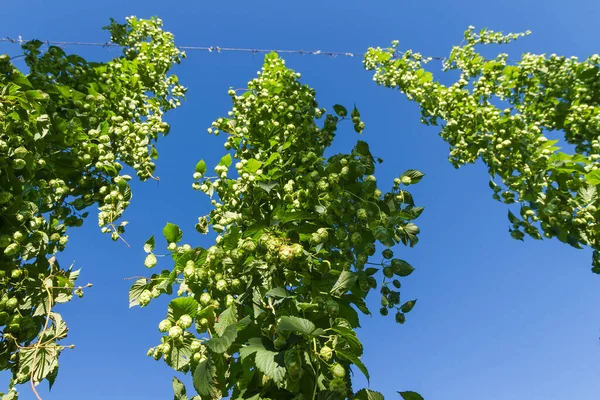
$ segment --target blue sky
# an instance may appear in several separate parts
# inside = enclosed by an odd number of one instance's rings
[[[418,298],[418,303],[402,327],[394,323],[393,316],[364,318],[359,334],[365,345],[364,361],[372,374],[371,388],[397,399],[396,390],[417,390],[428,400],[573,399],[599,399],[600,335],[600,278],[590,272],[591,251],[573,249],[555,240],[516,242],[509,237],[506,206],[492,200],[486,170],[481,163],[456,170],[446,161],[448,150],[435,128],[420,125],[418,109],[398,92],[375,86],[357,58],[286,55],[287,64],[302,74],[302,80],[316,89],[319,103],[330,110],[333,104],[358,105],[367,127],[362,138],[370,142],[373,153],[386,161],[379,168],[378,181],[387,182],[408,168],[417,168],[428,174],[412,191],[417,203],[427,207],[418,222],[422,232],[419,244],[414,249],[400,248],[396,251],[418,269],[403,284],[403,299]],[[600,5],[596,0],[562,1],[507,0],[500,2],[465,0],[445,1],[290,1],[170,2],[150,0],[108,1],[20,1],[5,2],[0,9],[0,36],[76,41],[106,41],[109,35],[100,29],[111,18],[160,16],[179,45],[221,46],[362,52],[369,46],[385,46],[397,38],[402,49],[412,48],[427,55],[446,55],[451,46],[459,43],[468,25],[506,31],[533,30],[533,35],[505,49],[513,58],[525,51],[583,56],[598,52]],[[209,203],[202,193],[191,190],[193,168],[200,157],[215,165],[222,151],[222,137],[207,136],[206,129],[214,118],[225,115],[230,106],[227,88],[244,86],[261,66],[262,55],[192,52],[176,72],[189,90],[187,103],[167,117],[172,126],[171,135],[159,142],[158,187],[154,181],[134,185],[133,204],[127,212],[129,248],[101,235],[92,216],[82,228],[71,231],[69,248],[60,256],[64,266],[73,261],[82,268],[81,283],[93,282],[85,297],[61,308],[71,328],[69,339],[77,348],[62,355],[60,375],[50,395],[42,384],[43,399],[171,399],[172,369],[145,356],[146,350],[159,342],[158,322],[165,316],[167,300],[155,301],[147,309],[127,309],[128,277],[148,273],[143,264],[143,243],[151,234],[159,234],[167,220],[182,226],[185,242],[209,245],[193,228],[198,216],[209,212]],[[89,59],[103,60],[118,54],[115,49],[67,47]],[[359,137],[352,130],[340,131],[333,151],[347,151]],[[18,55],[19,47],[0,42],[0,51]],[[34,399],[28,385],[21,388],[23,400]]]

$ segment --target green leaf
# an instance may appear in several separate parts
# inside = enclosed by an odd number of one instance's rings
[[[26,375],[30,375],[33,369],[33,379],[34,383],[39,383],[58,368],[58,356],[59,354],[56,347],[50,346],[38,347],[24,349],[19,352],[19,372]]]
[[[183,342],[179,344],[177,342],[173,342],[171,351],[167,360],[168,365],[174,369],[178,371],[186,372],[186,367],[190,364],[193,353],[191,346],[193,338],[193,335],[186,332]]]
[[[312,336],[319,336],[324,332],[320,329],[317,329],[315,325],[310,321],[306,319],[293,316],[282,316],[277,327],[277,331],[294,331],[305,335]]]
[[[237,310],[235,306],[231,306],[221,313],[218,318],[218,322],[215,325],[215,330],[218,335],[221,336],[224,334],[226,328],[231,325],[237,323]]]
[[[268,183],[264,182],[258,182],[258,186],[264,190],[268,193],[277,185],[277,182],[272,182]]]
[[[360,114],[356,106],[357,105],[354,105],[353,110],[351,114],[351,117],[354,118],[360,118]]]
[[[337,104],[333,106],[335,113],[341,117],[346,117],[347,115],[347,110],[344,106]]]
[[[598,197],[597,194],[597,190],[596,186],[588,185],[587,187],[583,187],[579,189],[578,194],[581,198],[583,200],[584,204],[588,204],[592,203],[596,201]]]
[[[340,392],[329,390],[322,390],[317,393],[316,400],[341,400],[345,399],[345,395],[344,397]]]
[[[368,143],[367,143],[363,141],[357,141],[357,143],[355,147],[358,154],[369,158],[373,157],[370,151]]]
[[[405,277],[411,274],[414,270],[414,269],[410,264],[403,260],[399,259],[392,259],[391,265],[393,269],[394,274],[395,274],[401,277]]]
[[[263,163],[253,158],[247,160],[247,164],[244,167],[245,172],[254,173],[259,169],[260,169]]]
[[[363,347],[362,344],[358,338],[355,330],[351,326],[349,322],[341,318],[337,318],[334,323],[334,325],[330,328],[333,332],[337,333],[341,344],[342,340],[349,348],[354,354],[361,355],[363,351]]]
[[[358,274],[348,271],[342,271],[338,279],[331,290],[330,293],[337,296],[340,296],[347,292],[350,288],[354,286],[358,278]]]
[[[317,218],[317,216],[310,212],[306,211],[283,211],[277,213],[277,216],[280,221],[284,223],[296,221],[300,221],[313,220]]]
[[[152,235],[145,243],[144,247],[144,251],[147,253],[151,253],[154,250],[155,246],[155,242],[154,235]]]
[[[220,337],[214,337],[204,343],[210,350],[216,353],[223,353],[227,351],[227,350],[235,340],[237,336],[237,329],[235,324],[227,326],[224,330],[223,333]]]
[[[410,178],[410,184],[415,184],[419,182],[419,181],[426,175],[421,172],[417,170],[411,169],[409,169],[402,174],[401,177],[406,177]]]
[[[187,400],[186,390],[185,386],[178,378],[174,377],[172,381],[172,384],[174,392],[174,400]]]
[[[354,395],[353,400],[384,400],[384,396],[380,393],[375,391],[373,391],[366,388],[359,391]]]
[[[227,154],[221,158],[218,165],[227,167],[231,166],[232,162],[232,157],[230,153]]]
[[[341,350],[336,347],[335,352],[336,355],[341,357],[347,360],[356,365],[359,369],[365,376],[367,378],[367,382],[369,382],[370,378],[370,376],[368,370],[364,364],[359,358],[359,357],[352,353]]]
[[[193,373],[193,385],[197,392],[202,396],[206,396],[213,399],[215,398],[218,392],[216,385],[216,369],[210,358],[198,364]]]
[[[417,301],[416,299],[414,300],[408,301],[404,303],[401,307],[401,311],[404,313],[406,313],[410,312],[413,308]]]
[[[266,375],[272,378],[279,387],[284,381],[286,369],[285,370],[284,356],[282,352],[276,352],[266,348],[265,343],[269,343],[266,339],[256,338],[257,337],[249,339],[247,346],[242,347],[240,350],[240,355],[242,359],[246,359],[255,353],[255,363],[257,368]],[[268,344],[271,349],[273,344]]]
[[[279,353],[266,350],[257,350],[255,358],[256,367],[267,376],[271,378],[280,387],[285,381],[286,370],[285,366],[283,353]]]
[[[405,391],[403,392],[398,392],[402,398],[404,400],[424,400],[424,398],[422,396],[415,392],[411,391]]]
[[[150,288],[150,286],[145,278],[137,279],[132,286],[129,291],[129,308],[139,305],[139,299],[143,291]]]
[[[169,303],[168,312],[168,317],[176,322],[181,316],[186,314],[193,318],[195,317],[198,311],[198,307],[199,303],[195,299],[191,297],[181,297],[174,299]]]
[[[44,100],[48,98],[49,96],[45,93],[40,90],[29,90],[25,92],[26,97],[31,100]]]
[[[597,186],[600,182],[600,170],[595,170],[585,175],[586,182],[587,181],[590,185]]]
[[[276,152],[273,152],[268,159],[264,162],[263,166],[265,167],[269,165],[274,161],[280,157],[280,153]]]
[[[182,238],[183,233],[182,232],[180,228],[176,225],[169,222],[168,222],[163,229],[163,234],[168,243],[175,243],[179,242]]]
[[[195,167],[195,171],[201,174],[205,174],[206,170],[206,164],[204,160],[200,160],[196,165]]]
[[[285,298],[289,297],[289,296],[285,288],[281,287],[277,287],[270,290],[266,293],[266,296],[278,298]]]
[[[520,221],[509,209],[508,214],[508,218],[511,223],[516,224],[514,223],[519,223]]]

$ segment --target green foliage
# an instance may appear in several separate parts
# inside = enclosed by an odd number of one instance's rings
[[[68,241],[67,228],[80,226],[88,214],[85,210],[92,205],[99,205],[99,225],[116,240],[122,236],[126,222],[114,225],[130,202],[131,194],[128,182],[132,177],[120,173],[125,165],[131,167],[143,181],[153,176],[157,154],[154,144],[160,135],[168,133],[169,127],[161,118],[165,112],[178,106],[185,91],[174,75],[168,75],[168,70],[184,56],[174,45],[172,34],[162,31],[160,19],[142,20],[131,17],[124,26],[113,22],[108,27],[113,41],[123,47],[123,55],[105,63],[92,63],[52,45],[42,52],[42,41],[32,41],[23,45],[28,74],[21,73],[5,55],[0,56],[0,249],[0,323],[3,333],[0,343],[0,370],[12,370],[9,399],[15,392],[11,386],[33,379],[36,384],[45,378],[52,384],[58,371],[58,356],[65,347],[57,343],[67,335],[66,325],[52,308],[58,303],[68,302],[74,294],[83,296],[82,287],[74,287],[78,271],[61,268],[53,256],[64,249]],[[147,250],[152,251],[154,241],[147,243]],[[149,258],[147,264],[155,263],[156,259]]]
[[[537,55],[526,53],[515,65],[508,65],[508,54],[502,53],[490,60],[475,50],[478,45],[507,43],[529,33],[504,35],[483,29],[478,35],[471,26],[465,33],[462,46],[454,46],[444,63],[444,70],[458,70],[460,79],[449,86],[436,81],[422,66],[431,60],[411,51],[399,53],[397,40],[387,49],[371,48],[364,58],[365,69],[375,70],[374,80],[378,84],[398,89],[421,107],[422,123],[442,126],[440,134],[451,146],[450,161],[455,167],[481,159],[488,166],[494,198],[508,204],[520,202],[520,217],[509,213],[511,237],[522,240],[526,234],[536,239],[556,237],[574,247],[589,246],[594,249],[592,270],[600,274],[600,199],[597,193],[600,175],[597,161],[600,157],[600,55],[594,55],[583,61],[573,57]],[[561,152],[556,140],[548,138],[551,131],[561,131],[567,144],[574,147],[574,152]]]
[[[194,387],[202,399],[232,398],[323,399],[359,398],[380,399],[382,395],[368,390],[354,391],[349,370],[353,365],[369,377],[367,369],[360,359],[364,349],[355,332],[359,325],[358,313],[371,314],[364,301],[368,293],[379,286],[385,315],[390,308],[404,316],[401,310],[410,311],[415,301],[401,304],[397,276],[407,276],[414,270],[407,262],[392,258],[393,252],[386,248],[380,263],[369,263],[378,242],[389,248],[400,242],[411,246],[416,244],[419,229],[411,222],[423,212],[402,185],[416,182],[424,175],[411,169],[395,180],[392,191],[384,194],[377,187],[374,159],[366,142],[360,141],[349,154],[341,154],[325,159],[323,153],[331,144],[339,124],[345,121],[346,109],[336,104],[334,108],[338,116],[328,114],[316,103],[314,90],[298,82],[300,75],[287,68],[275,54],[269,54],[258,77],[241,93],[230,89],[233,106],[228,118],[218,118],[208,132],[215,134],[227,133],[225,148],[229,151],[214,169],[217,178],[204,177],[207,165],[201,161],[196,168],[193,187],[211,196],[214,208],[209,215],[199,218],[197,230],[205,234],[210,227],[217,234],[215,244],[207,249],[177,243],[181,237],[179,228],[167,223],[165,233],[174,267],[134,283],[130,293],[132,304],[146,305],[151,300],[150,292],[170,293],[174,284],[179,283],[178,298],[172,301],[167,318],[159,324],[159,331],[167,333],[147,355],[163,359],[177,371],[192,373]],[[173,352],[188,345],[192,352],[186,363],[173,363]],[[358,133],[365,127],[355,106],[351,114],[352,124]],[[182,328],[182,312],[195,321],[193,328]],[[176,397],[182,398],[183,390],[177,382]]]

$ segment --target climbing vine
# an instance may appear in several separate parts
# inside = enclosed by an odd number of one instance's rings
[[[509,211],[510,234],[521,241],[526,235],[538,239],[554,237],[577,248],[589,245],[593,250],[593,272],[600,273],[600,198],[598,194],[600,146],[600,56],[594,55],[582,61],[574,57],[537,55],[526,53],[514,64],[504,52],[489,60],[476,50],[477,46],[489,44],[506,44],[530,33],[504,34],[483,29],[477,34],[471,26],[465,33],[463,44],[453,47],[448,58],[443,63],[443,71],[457,70],[460,74],[458,80],[447,86],[437,81],[423,68],[431,59],[411,51],[399,53],[397,40],[388,49],[370,48],[364,57],[365,69],[375,71],[374,80],[377,84],[398,89],[421,107],[422,123],[442,126],[440,136],[450,144],[450,162],[456,167],[481,159],[487,166],[491,177],[490,184],[494,198],[508,204],[520,203],[519,217]],[[568,149],[561,152],[558,144]],[[563,140],[557,137],[560,132]]]
[[[44,52],[42,41],[32,41],[22,45],[28,73],[19,72],[7,54],[0,55],[0,248],[0,329],[0,370],[12,371],[9,392],[1,398],[9,400],[17,398],[15,385],[29,381],[37,397],[35,385],[45,379],[52,385],[58,373],[58,356],[67,346],[58,343],[67,337],[67,327],[54,305],[70,301],[74,294],[82,297],[85,286],[75,286],[79,270],[60,267],[55,255],[64,249],[68,241],[67,228],[81,226],[90,206],[99,205],[98,222],[103,232],[111,235],[113,240],[121,239],[126,222],[116,222],[131,201],[130,176],[122,173],[124,166],[131,167],[142,181],[153,177],[157,152],[154,145],[160,134],[167,134],[170,128],[162,119],[165,112],[178,106],[185,90],[168,70],[186,55],[175,47],[172,34],[162,30],[160,19],[141,20],[130,16],[124,26],[113,21],[106,28],[111,34],[111,41],[123,47],[123,55],[105,63],[88,62],[77,55],[67,54],[59,47],[49,46]]]
[[[413,247],[418,241],[419,228],[412,223],[422,212],[404,186],[417,183],[424,174],[410,169],[394,180],[392,190],[385,194],[378,188],[374,167],[383,161],[372,155],[366,142],[359,140],[350,153],[324,158],[324,151],[331,145],[338,127],[353,127],[358,134],[365,129],[358,110],[335,105],[333,115],[317,105],[314,90],[299,82],[300,75],[285,66],[283,60],[270,53],[258,77],[249,82],[247,90],[229,90],[233,105],[228,118],[218,118],[208,132],[227,135],[224,154],[211,177],[204,160],[197,163],[193,187],[211,196],[213,208],[209,214],[199,218],[195,229],[201,233],[215,232],[215,244],[206,249],[182,243],[182,230],[168,222],[163,231],[174,267],[135,282],[130,291],[130,305],[147,306],[153,298],[172,293],[175,284],[178,296],[170,302],[165,319],[157,327],[163,334],[159,344],[148,351],[148,356],[163,360],[176,371],[192,374],[197,399],[302,399],[381,399],[381,394],[367,389],[357,390],[352,386],[352,366],[369,378],[368,370],[361,360],[363,346],[355,333],[360,321],[358,313],[371,314],[365,302],[367,294],[378,287],[381,297],[380,315],[392,314],[398,324],[404,323],[416,300],[400,301],[400,279],[413,273],[413,266],[394,255],[392,248],[399,243]],[[147,268],[157,265],[154,235],[145,244]],[[189,399],[183,383],[175,377],[173,383],[176,400]],[[402,392],[406,399],[421,398],[414,392]],[[376,242],[386,247],[376,258]]]

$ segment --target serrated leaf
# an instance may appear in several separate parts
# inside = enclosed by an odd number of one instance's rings
[[[411,391],[405,391],[403,392],[398,392],[402,398],[404,400],[424,400],[424,398],[422,396],[415,392]]]
[[[367,383],[368,381],[369,383],[370,377],[369,373],[366,367],[359,358],[359,357],[352,353],[347,351],[341,350],[336,347],[335,351],[336,355],[341,357],[349,361],[358,367],[359,370],[364,374],[367,379]]]
[[[329,390],[322,390],[317,393],[316,400],[342,400],[345,398],[340,392]]]
[[[358,276],[356,273],[349,271],[342,271],[338,279],[331,290],[330,293],[334,295],[339,296],[347,292],[350,288],[354,286],[357,280]]]
[[[268,183],[264,182],[258,182],[258,186],[264,190],[268,193],[277,185],[277,182],[272,182]]]
[[[280,221],[285,223],[287,222],[298,221],[313,220],[317,218],[317,216],[310,212],[306,211],[286,211],[282,212],[277,212],[277,216]]]
[[[193,385],[196,391],[202,396],[206,396],[213,399],[216,398],[218,391],[216,384],[216,369],[210,358],[198,364],[193,373]]]
[[[196,165],[195,167],[195,171],[201,174],[205,174],[206,170],[206,164],[204,160],[200,160]]]
[[[168,309],[168,318],[177,321],[181,316],[186,314],[193,318],[195,317],[198,311],[198,302],[194,298],[190,297],[182,297],[171,300],[169,304]]]
[[[260,169],[263,163],[253,158],[249,158],[251,159],[248,159],[246,164],[243,169],[247,172],[251,173],[255,173],[258,169]]]
[[[178,378],[174,377],[172,381],[172,383],[174,394],[174,400],[187,400],[186,390],[185,386]]]
[[[144,250],[146,253],[150,253],[154,250],[155,246],[155,239],[153,234],[145,243],[144,246]]]
[[[33,380],[35,384],[39,383],[58,368],[58,354],[57,347],[54,347],[51,343],[43,347],[36,347],[24,349],[19,352],[19,372],[26,375],[31,375],[31,371],[33,371]]]
[[[255,359],[256,367],[267,376],[274,380],[276,385],[280,387],[285,381],[286,370],[285,366],[283,353],[279,353],[266,350],[259,350],[256,352]]]
[[[149,289],[150,285],[149,285],[144,277],[140,279],[136,280],[132,286],[129,291],[129,308],[139,305],[139,299],[141,295],[144,290]]]
[[[282,353],[268,349],[265,345],[267,341],[260,338],[252,338],[248,340],[248,345],[241,348],[240,353],[241,358],[245,359],[254,354],[255,354],[255,364],[259,370],[274,380],[276,384],[281,385],[284,381],[285,373],[286,369],[285,368],[284,357]],[[271,349],[273,344],[268,344]]]
[[[347,110],[344,106],[337,104],[333,106],[335,113],[341,117],[346,117],[347,115]]]
[[[409,275],[414,271],[414,267],[413,267],[407,262],[403,260],[399,259],[392,259],[391,265],[393,270],[394,274],[401,277],[405,277]]]
[[[285,288],[281,287],[277,287],[270,290],[266,293],[266,296],[270,297],[281,298],[285,298],[289,297],[289,296]]]
[[[235,340],[237,336],[237,329],[235,324],[227,326],[224,330],[223,333],[220,337],[214,337],[204,343],[210,350],[216,353],[223,353],[227,351],[227,350]]]
[[[596,186],[594,186],[588,185],[587,187],[583,187],[579,189],[578,194],[585,204],[589,204],[595,202],[598,198],[597,194],[597,190]]]
[[[176,225],[172,223],[168,222],[163,229],[163,234],[168,243],[175,243],[179,242],[182,238],[183,233],[182,232],[180,228]]]
[[[237,310],[235,306],[231,306],[221,313],[218,318],[218,322],[215,325],[215,329],[216,333],[220,336],[224,333],[226,328],[231,325],[237,323]]]
[[[366,388],[359,391],[354,395],[353,399],[356,400],[384,400],[384,396],[381,393],[367,389]]]
[[[585,180],[591,185],[595,186],[599,184],[600,184],[600,170],[594,170],[585,175]]]
[[[172,368],[177,371],[181,371],[183,372],[187,371],[187,367],[192,360],[192,354],[194,353],[192,349],[192,345],[193,335],[186,332],[185,336],[182,343],[178,344],[174,341],[171,350],[167,359],[167,364]]]
[[[292,331],[300,333],[305,335],[312,336],[318,336],[324,332],[320,329],[317,329],[315,325],[310,321],[306,319],[293,316],[282,316],[277,327],[277,331]]]
[[[419,182],[425,175],[425,174],[417,170],[413,169],[409,169],[402,174],[401,177],[407,177],[411,179],[410,184],[415,184]]]
[[[406,313],[410,312],[413,308],[417,301],[416,299],[414,300],[408,301],[404,303],[401,307],[401,311],[404,313]]]
[[[218,165],[227,167],[231,166],[232,162],[232,157],[230,153],[227,154],[221,158]]]

